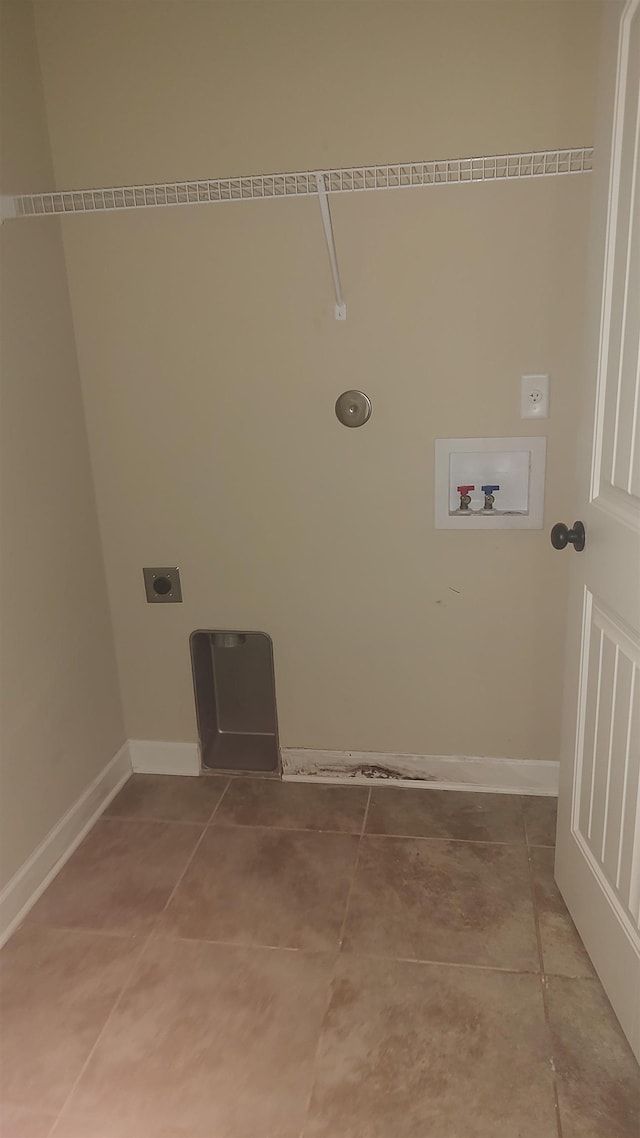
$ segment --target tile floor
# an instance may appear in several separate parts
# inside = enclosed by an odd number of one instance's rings
[[[553,881],[554,800],[408,789],[284,784],[270,779],[133,776],[28,916],[0,955],[2,992],[0,1135],[10,1138],[639,1138],[639,1073]]]

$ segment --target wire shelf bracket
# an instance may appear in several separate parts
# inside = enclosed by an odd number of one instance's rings
[[[335,293],[335,319],[339,321],[346,321],[346,305],[343,294],[337,259],[331,215],[328,199],[324,172],[317,172],[315,175],[318,197],[333,281]]]

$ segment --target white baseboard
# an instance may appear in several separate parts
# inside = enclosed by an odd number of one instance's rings
[[[0,947],[6,941],[63,866],[105,809],[131,775],[129,744],[125,744],[54,827],[7,884],[0,894]]]
[[[288,781],[306,781],[368,785],[390,785],[407,787],[548,796],[558,796],[559,763],[553,761],[501,758],[456,756],[436,756],[346,751],[327,751],[284,748],[281,752],[283,780]]]
[[[167,742],[152,740],[142,740],[133,739],[128,742],[133,772],[139,773],[175,775],[186,776],[200,776],[201,768],[199,749],[197,743],[177,742]]]

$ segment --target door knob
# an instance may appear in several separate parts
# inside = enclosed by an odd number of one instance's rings
[[[563,550],[568,544],[572,544],[576,552],[582,551],[585,546],[585,530],[582,521],[575,521],[573,526],[570,530],[564,523],[556,523],[551,530],[551,543],[554,548],[558,550]]]

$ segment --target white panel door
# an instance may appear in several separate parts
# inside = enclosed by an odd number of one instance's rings
[[[586,526],[586,547],[580,554],[569,549],[555,555],[572,557],[567,679],[556,862],[556,879],[636,1057],[640,1055],[640,343],[640,0],[628,0],[623,9],[614,5],[606,18],[614,25],[607,79],[606,60],[596,161],[601,163],[600,182],[595,174],[591,257],[594,283],[587,323],[597,332],[587,353],[585,384],[592,375],[595,391],[591,406],[592,444],[585,460],[576,515]]]

